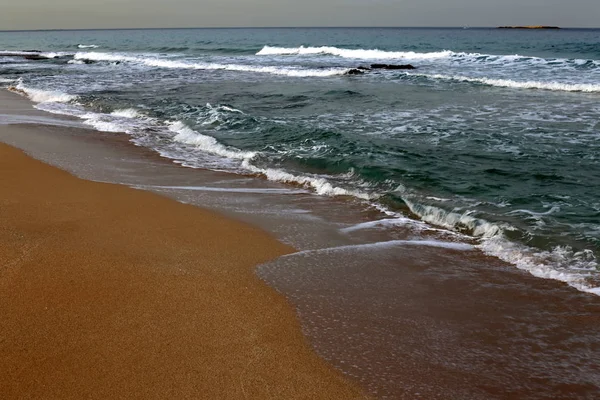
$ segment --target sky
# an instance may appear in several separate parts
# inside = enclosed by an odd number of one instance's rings
[[[92,0],[0,0],[0,30],[27,29],[67,29],[191,27],[273,27],[296,26],[468,26],[531,25],[555,25],[565,27],[600,27],[600,0]]]

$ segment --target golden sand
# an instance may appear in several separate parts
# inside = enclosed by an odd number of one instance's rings
[[[266,398],[343,399],[362,398],[360,390],[313,353],[302,334],[294,312],[285,299],[254,276],[254,266],[291,251],[262,231],[211,212],[123,186],[85,181],[32,159],[15,149],[0,143],[0,398],[5,399],[119,399],[215,399]]]

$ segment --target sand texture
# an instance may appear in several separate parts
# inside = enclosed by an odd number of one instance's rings
[[[117,399],[181,399],[296,398],[343,399],[362,398],[360,390],[313,353],[302,333],[294,312],[284,298],[255,277],[254,266],[293,250],[262,231],[211,212],[123,186],[86,181],[32,159],[16,149],[0,144],[0,398],[5,399]]]

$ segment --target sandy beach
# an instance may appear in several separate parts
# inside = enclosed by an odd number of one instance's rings
[[[229,218],[149,193],[117,185],[86,181],[33,159],[12,147],[0,144],[0,371],[0,391],[3,399],[67,398],[320,398],[341,399],[362,398],[361,391],[313,353],[302,334],[294,312],[287,301],[255,276],[254,266],[293,251],[262,231]]]

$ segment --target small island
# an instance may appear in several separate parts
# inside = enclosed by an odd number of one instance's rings
[[[561,29],[560,27],[556,26],[550,26],[536,25],[533,25],[529,26],[500,26],[496,29]]]

